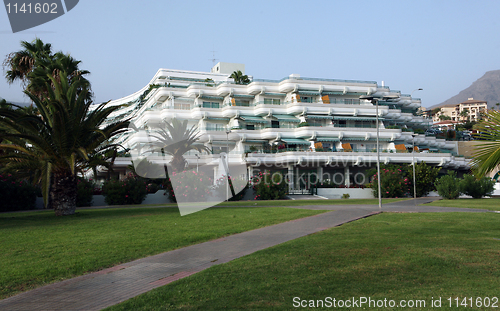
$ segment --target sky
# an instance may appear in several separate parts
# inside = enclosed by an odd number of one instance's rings
[[[11,29],[5,9],[0,9],[0,57],[2,61],[7,54],[21,49],[20,41],[31,41],[37,38],[52,44],[54,51],[63,51],[82,61],[79,68],[91,71],[89,78],[97,103],[130,95],[148,84],[158,69],[163,68],[209,72],[214,56],[219,61],[245,64],[247,74],[259,79],[281,79],[293,73],[299,74],[303,77],[376,81],[408,95],[419,88],[412,96],[422,98],[422,106],[427,107],[441,103],[469,86],[487,71],[500,69],[500,1],[431,0],[405,1],[310,0],[306,1],[254,0],[250,1],[188,0],[181,1],[157,0],[139,1],[81,0],[73,9],[62,16],[42,25],[14,34]],[[3,70],[0,79],[0,97],[15,102],[29,102],[19,83],[9,85],[3,77]]]

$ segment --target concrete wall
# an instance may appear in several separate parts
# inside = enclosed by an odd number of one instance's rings
[[[326,197],[334,199],[335,198],[342,198],[342,194],[349,194],[351,199],[361,199],[374,198],[372,189],[370,188],[360,189],[362,188],[318,188],[317,195]]]
[[[160,190],[153,194],[148,194],[142,204],[163,204],[170,203],[169,198],[168,200],[168,195],[164,195],[165,191],[164,190]],[[103,195],[94,195],[93,197],[93,201],[92,206],[108,206],[108,204],[106,203]],[[43,198],[39,197],[37,197],[36,202],[36,209],[43,209]]]

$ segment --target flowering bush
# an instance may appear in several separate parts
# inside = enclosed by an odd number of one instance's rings
[[[145,181],[141,178],[131,173],[123,180],[114,180],[106,182],[103,186],[103,194],[105,197],[105,202],[110,205],[140,204],[145,198],[147,194],[147,186]]]
[[[381,197],[386,198],[395,198],[408,196],[410,192],[410,188],[411,184],[410,179],[406,176],[405,172],[398,166],[387,166],[383,169],[382,166],[380,170],[382,178],[381,179]],[[375,197],[378,197],[378,177],[376,173],[372,176],[373,192]]]
[[[188,198],[193,200],[188,202],[198,202],[207,199],[210,194],[210,188],[213,184],[213,180],[202,172],[190,171],[184,171],[180,173],[173,172],[171,177],[165,181],[164,186],[169,195],[170,200],[176,203],[178,198],[183,198],[182,202],[187,202]]]
[[[253,179],[254,189],[256,191],[256,195],[255,199],[260,200],[274,200],[283,199],[286,195],[288,191],[288,184],[284,176],[278,172],[271,174],[268,170],[263,173],[261,172]]]
[[[0,177],[0,212],[35,209],[36,196],[37,188],[25,181],[20,181],[15,178],[10,174],[5,175],[3,173]]]

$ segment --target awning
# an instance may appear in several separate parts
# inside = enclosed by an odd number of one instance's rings
[[[342,141],[365,141],[365,138],[363,137],[346,137],[342,138]]]
[[[229,121],[229,118],[223,117],[207,117],[203,119],[206,120],[212,120],[225,121]]]
[[[311,90],[312,91],[306,90],[302,91],[300,90],[297,92],[301,95],[312,96],[318,96],[322,94],[320,92]]]
[[[300,120],[294,116],[288,115],[282,115],[276,114],[278,115],[273,115],[274,118],[278,119],[278,121],[289,122],[293,122],[300,123]]]
[[[348,116],[334,116],[333,119],[336,120],[346,120],[363,121],[376,121],[376,117],[366,117]],[[381,120],[385,120],[385,118],[379,117],[379,121]]]
[[[286,96],[286,94],[284,93],[271,93],[265,92],[264,95],[273,96]]]
[[[239,117],[246,122],[257,123],[267,123],[270,122],[266,120],[261,117],[257,116],[245,116],[243,115]]]
[[[379,142],[390,142],[391,140],[391,138],[380,138],[379,136]],[[372,137],[366,141],[372,142],[376,142],[376,136],[375,138]]]
[[[230,97],[237,98],[253,99],[256,96],[252,95],[248,95],[238,94],[234,94]]]
[[[324,95],[343,95],[343,91],[325,91],[321,93]]]
[[[212,96],[202,95],[198,98],[210,100],[222,100],[225,98],[218,96]]]
[[[311,145],[311,143],[310,142],[303,139],[289,138],[282,138],[284,139],[280,139],[287,144],[292,145]]]
[[[340,139],[335,137],[320,137],[316,138],[316,141],[319,142],[336,142],[340,141]]]
[[[330,120],[334,118],[332,116],[320,115],[306,115],[306,118],[313,119],[326,119]]]
[[[258,144],[268,143],[268,141],[264,140],[247,140],[243,141],[243,143],[247,143]]]

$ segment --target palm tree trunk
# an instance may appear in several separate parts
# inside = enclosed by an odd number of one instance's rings
[[[54,209],[56,216],[60,216],[71,215],[75,214],[76,206],[77,186],[77,182],[76,177],[69,172],[54,174],[53,179],[50,195],[52,200],[51,204]]]

